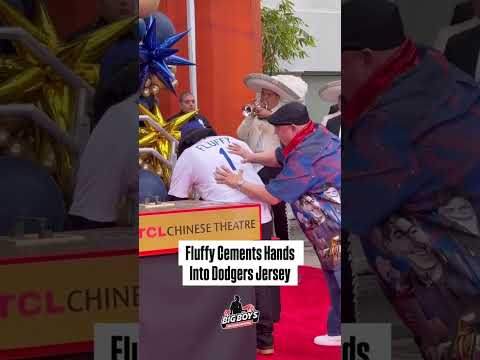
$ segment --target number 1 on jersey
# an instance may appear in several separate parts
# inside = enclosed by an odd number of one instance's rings
[[[219,153],[224,156],[227,161],[232,169],[232,170],[236,171],[236,167],[235,167],[233,162],[231,158],[230,158],[228,154],[224,149],[225,148],[220,148]]]

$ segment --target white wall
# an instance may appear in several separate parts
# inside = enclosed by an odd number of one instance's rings
[[[294,0],[295,8],[297,14],[308,26],[307,31],[316,39],[317,45],[315,48],[306,48],[307,56],[304,60],[296,60],[291,64],[283,63],[282,67],[291,72],[303,72],[307,71],[316,72],[340,72],[341,64],[340,56],[341,44],[341,0]],[[262,0],[263,6],[277,7],[281,0]]]
[[[331,104],[324,103],[319,97],[319,89],[324,85],[332,81],[340,80],[340,75],[312,75],[304,74],[301,78],[308,83],[309,87],[306,98],[306,105],[308,109],[310,116],[312,120],[318,123],[322,121],[324,116],[328,114]]]
[[[309,90],[306,97],[306,104],[312,119],[316,122],[320,122],[329,111],[331,104],[324,103],[319,97],[318,92],[321,87],[326,83],[340,79],[341,63],[341,0],[294,0],[295,8],[297,14],[308,26],[307,31],[316,39],[317,45],[315,48],[306,48],[307,56],[304,60],[297,60],[291,64],[283,63],[281,66],[290,72],[300,76],[309,84]],[[281,0],[262,0],[263,5],[271,7],[277,7]]]
[[[465,0],[423,0],[419,1],[405,0],[395,0],[399,7],[404,23],[405,29],[408,35],[412,36],[414,40],[425,45],[432,46],[440,29],[449,25],[453,15],[454,9],[456,5],[463,2]]]

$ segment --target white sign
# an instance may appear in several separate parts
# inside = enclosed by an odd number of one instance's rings
[[[96,323],[94,331],[94,360],[138,360],[138,347],[139,329],[137,323]]]
[[[355,360],[359,359],[366,360],[376,360],[380,359],[385,360],[391,360],[391,324],[383,323],[346,323],[341,325],[341,331],[343,359],[346,360]]]
[[[179,241],[179,264],[182,268],[183,286],[298,286],[298,266],[304,265],[304,242],[291,240],[285,241]]]

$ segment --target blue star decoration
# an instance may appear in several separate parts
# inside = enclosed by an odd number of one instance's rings
[[[168,65],[196,65],[185,59],[174,54],[178,52],[178,49],[172,49],[171,47],[187,35],[188,31],[172,35],[159,44],[156,34],[156,19],[152,17],[146,20],[146,32],[139,46],[140,68],[140,80],[142,88],[149,77],[152,74],[162,81],[166,88],[175,93],[173,85],[175,76]]]

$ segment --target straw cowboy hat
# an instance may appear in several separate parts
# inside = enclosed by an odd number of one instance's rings
[[[341,94],[341,80],[337,80],[339,81],[334,81],[327,84],[320,88],[319,93],[320,98],[324,101],[328,103],[336,103],[338,102],[338,98]]]
[[[267,89],[279,95],[282,101],[288,102],[297,101],[303,103],[305,102],[305,98],[308,88],[308,84],[298,77],[290,75],[279,75],[271,76],[259,73],[253,73],[246,76],[244,80],[245,85],[250,89],[256,92],[259,92],[263,89]]]

